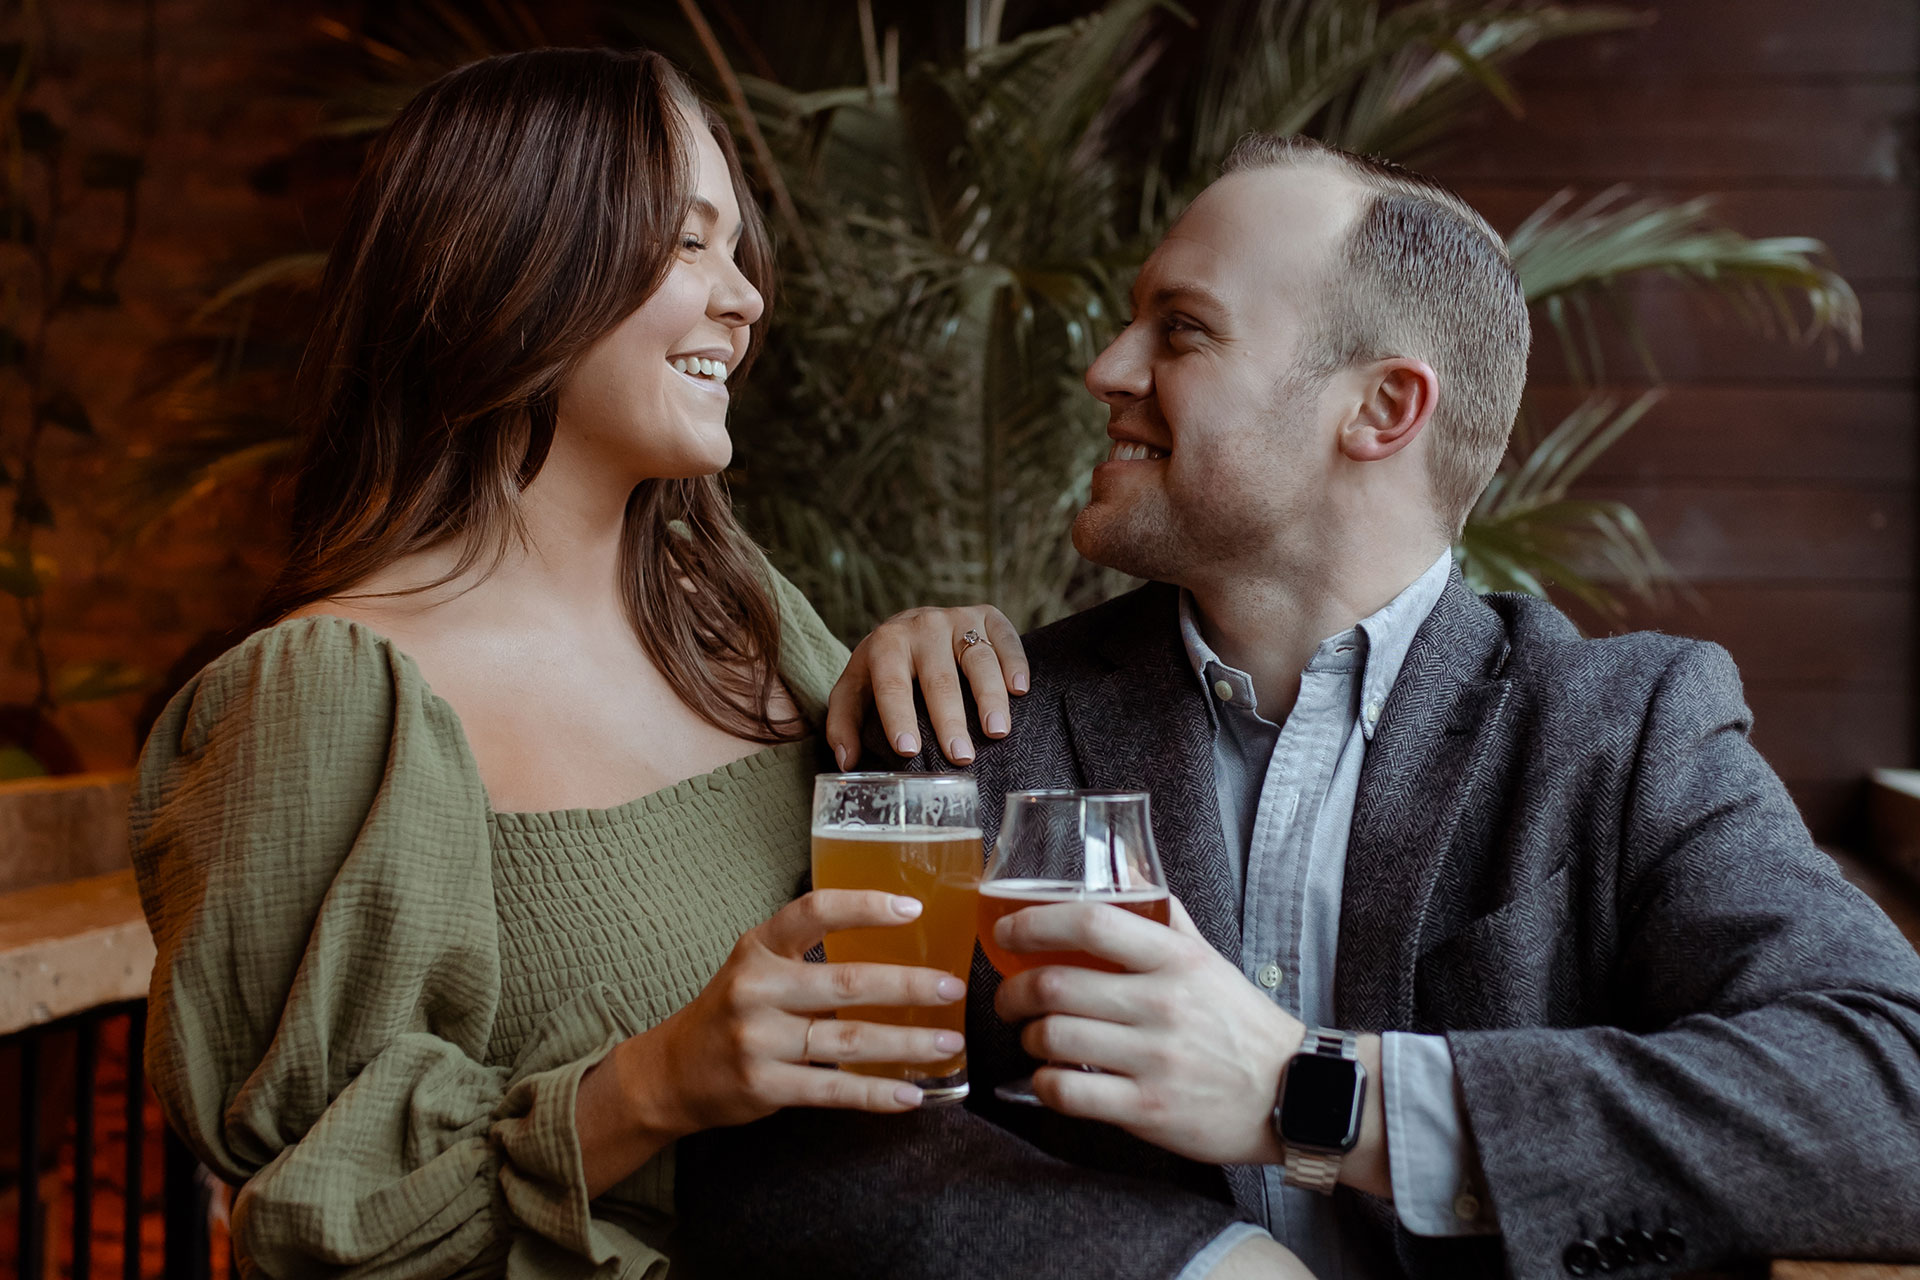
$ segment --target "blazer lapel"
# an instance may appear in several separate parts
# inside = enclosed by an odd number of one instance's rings
[[[1467,588],[1457,571],[1409,650],[1363,765],[1346,863],[1335,981],[1335,1005],[1339,1026],[1361,1030],[1411,1028],[1414,1019],[1414,968],[1431,927],[1437,887],[1464,874],[1453,846],[1467,802],[1489,773],[1509,707],[1509,683],[1500,675],[1506,659],[1505,629],[1499,616]]]
[[[1218,808],[1211,727],[1200,691],[1177,631],[1177,598],[1171,587],[1155,586],[1141,590],[1133,624],[1114,628],[1102,648],[1107,668],[1065,692],[1065,709],[1072,746],[1085,786],[1097,789],[1144,789],[1150,793],[1155,842],[1171,892],[1182,902],[1201,934],[1237,967],[1240,950],[1240,921]]]

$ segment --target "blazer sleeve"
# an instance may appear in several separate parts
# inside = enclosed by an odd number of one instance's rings
[[[590,1212],[573,1118],[578,1080],[623,1034],[621,1010],[594,990],[560,1009],[515,1063],[491,1065],[486,1053],[501,989],[485,798],[452,711],[428,693],[411,664],[372,634],[337,619],[310,619],[263,631],[208,669],[170,703],[144,750],[131,813],[133,856],[157,950],[146,1047],[150,1076],[170,1122],[212,1171],[239,1187],[233,1232],[248,1275],[438,1277],[478,1266],[510,1274],[587,1275],[610,1261],[634,1277],[665,1266],[658,1253]]]
[[[1617,1268],[1619,1250],[1644,1255],[1652,1243],[1688,1266],[1711,1266],[1738,1255],[1920,1258],[1920,955],[1811,841],[1786,790],[1748,740],[1750,719],[1732,661],[1716,645],[1687,644],[1666,668],[1652,694],[1624,792],[1613,908],[1615,1026],[1450,1032],[1449,1038],[1513,1274],[1533,1278]]]

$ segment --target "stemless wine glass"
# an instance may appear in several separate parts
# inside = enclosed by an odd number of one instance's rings
[[[893,926],[843,930],[826,934],[824,945],[828,961],[898,964],[942,968],[965,983],[970,970],[978,888],[983,856],[976,783],[970,776],[950,774],[849,773],[819,775],[816,780],[812,833],[812,871],[815,888],[878,890],[919,899],[924,909],[914,921]],[[841,1070],[908,1081],[923,1090],[923,1107],[959,1102],[969,1093],[965,1050],[945,1063],[845,1063]],[[850,1007],[839,1011],[844,1018],[897,1026],[930,1027],[964,1033],[965,1000],[942,1006]]]
[[[1046,965],[1069,965],[1117,973],[1119,966],[1082,951],[1008,952],[996,944],[993,931],[998,919],[1026,907],[1066,902],[1104,902],[1166,926],[1171,919],[1168,892],[1151,833],[1148,793],[1080,790],[1009,792],[997,843],[979,887],[979,938],[984,954],[1003,977]],[[1040,1106],[1029,1076],[997,1086],[995,1096],[1010,1102]]]

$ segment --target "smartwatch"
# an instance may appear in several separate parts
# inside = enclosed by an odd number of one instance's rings
[[[1335,1188],[1343,1156],[1354,1148],[1359,1140],[1367,1080],[1365,1068],[1358,1060],[1358,1035],[1348,1032],[1311,1027],[1299,1051],[1285,1067],[1271,1123],[1283,1146],[1285,1183],[1328,1194]]]

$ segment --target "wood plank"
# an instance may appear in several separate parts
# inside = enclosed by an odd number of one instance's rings
[[[1920,387],[1791,386],[1761,389],[1737,385],[1673,386],[1662,401],[1586,473],[1588,483],[1637,483],[1658,486],[1700,480],[1883,486],[1912,483],[1920,467]],[[1551,427],[1585,399],[1585,391],[1545,382],[1530,389],[1528,401],[1534,422]]]
[[[1787,789],[1814,839],[1819,843],[1844,847],[1861,847],[1867,838],[1866,803],[1867,786],[1864,779],[1786,782]]]
[[[1920,1265],[1845,1262],[1780,1260],[1773,1263],[1770,1272],[1771,1280],[1920,1280]]]
[[[1710,295],[1665,282],[1639,282],[1628,290],[1629,305],[1664,380],[1670,383],[1703,382],[1913,385],[1915,352],[1920,349],[1920,296],[1910,287],[1859,290],[1864,328],[1862,349],[1856,353],[1835,342],[1796,343],[1779,336],[1770,338],[1737,319],[1728,304]],[[1544,316],[1536,315],[1530,378],[1539,383],[1569,382],[1561,339]],[[1614,323],[1602,320],[1602,353],[1609,378],[1641,379],[1641,362]]]
[[[1912,691],[1910,685],[1780,683],[1748,680],[1744,685],[1748,704],[1754,715],[1753,742],[1777,773],[1789,783],[1842,782],[1862,789],[1873,768],[1906,766],[1912,762],[1914,746],[1907,728]]]
[[[1675,202],[1710,195],[1718,221],[1750,237],[1811,236],[1824,242],[1833,253],[1836,267],[1856,288],[1910,284],[1920,277],[1920,192],[1909,185],[1881,187],[1785,187],[1775,184],[1681,186],[1634,181],[1637,190]],[[1497,183],[1483,180],[1459,184],[1458,191],[1504,233],[1513,230],[1567,184],[1535,181],[1514,174]],[[1581,199],[1599,189],[1588,184],[1579,188]]]
[[[1729,650],[1745,681],[1902,686],[1912,674],[1915,620],[1912,590],[1905,583],[1883,587],[1776,586],[1759,583],[1707,583],[1689,588],[1690,598],[1675,598],[1664,606],[1630,603],[1624,621],[1606,624],[1573,601],[1566,609],[1590,636],[1646,629],[1715,642]],[[1887,707],[1887,715],[1905,717],[1905,708]]]
[[[1518,175],[1559,183],[1602,185],[1619,180],[1712,185],[1758,177],[1824,180],[1879,186],[1910,185],[1913,168],[1911,118],[1920,100],[1920,86],[1910,83],[1774,83],[1748,81],[1708,84],[1684,76],[1671,82],[1534,84],[1523,94],[1527,115],[1519,120],[1489,111],[1484,127],[1469,130],[1442,167],[1457,181]]]
[[[1801,0],[1688,0],[1684,3],[1657,5],[1655,21],[1643,28],[1553,43],[1528,56],[1514,70],[1517,81],[1750,75],[1789,79],[1838,76],[1912,76],[1920,59],[1920,9],[1909,0],[1848,0],[1843,11]]]
[[[132,870],[0,895],[0,1036],[102,1005],[146,996],[156,952],[142,912]]]
[[[1707,487],[1695,485],[1643,487],[1581,486],[1582,496],[1624,500],[1637,511],[1660,550],[1683,577],[1695,583],[1784,583],[1878,585],[1911,590],[1914,573],[1914,507],[1911,487],[1893,486],[1877,490],[1769,487]]]

